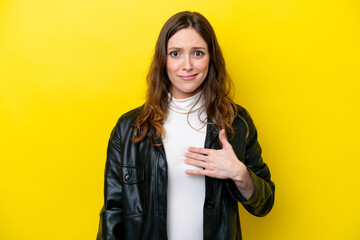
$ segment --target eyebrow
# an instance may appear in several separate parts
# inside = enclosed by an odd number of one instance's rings
[[[195,50],[206,50],[206,48],[202,47],[193,47],[190,49]],[[168,48],[168,50],[183,50],[183,48],[177,47],[172,47]]]

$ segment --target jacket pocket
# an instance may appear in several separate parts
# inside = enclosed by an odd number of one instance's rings
[[[144,166],[121,166],[121,172],[120,179],[123,189],[122,193],[122,197],[123,213],[127,216],[140,214],[144,213],[145,189],[145,185],[144,181],[145,177],[145,171]]]
[[[142,166],[124,166],[122,167],[121,176],[121,182],[125,184],[132,184],[139,183],[144,181],[144,167]]]

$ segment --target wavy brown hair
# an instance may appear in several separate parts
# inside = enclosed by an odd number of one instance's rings
[[[130,140],[134,142],[141,142],[152,127],[153,131],[150,137],[151,143],[155,145],[153,140],[165,137],[165,130],[163,125],[167,118],[167,113],[169,102],[169,96],[171,85],[166,69],[167,49],[168,40],[178,31],[187,28],[192,28],[200,34],[207,44],[210,58],[208,73],[204,81],[201,86],[204,103],[204,107],[209,120],[208,124],[216,124],[219,130],[224,128],[233,133],[232,123],[236,114],[236,108],[231,95],[232,83],[225,69],[225,62],[213,28],[206,18],[202,15],[196,12],[183,11],[173,15],[164,25],[160,33],[156,43],[155,52],[147,78],[147,99],[136,120],[134,131],[134,137]]]

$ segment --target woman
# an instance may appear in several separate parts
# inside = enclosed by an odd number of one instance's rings
[[[238,207],[238,201],[253,215],[264,216],[271,210],[274,202],[274,185],[270,178],[269,169],[262,159],[255,126],[246,110],[233,102],[229,94],[231,85],[225,69],[225,63],[213,29],[205,17],[195,12],[180,12],[171,17],[164,25],[157,41],[154,58],[148,76],[148,85],[147,100],[144,105],[125,114],[119,119],[111,134],[108,147],[105,175],[105,203],[100,215],[98,239],[199,239],[241,239],[241,234]]]

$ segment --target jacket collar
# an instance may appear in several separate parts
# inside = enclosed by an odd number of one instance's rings
[[[216,138],[218,138],[219,132],[217,127],[212,121],[208,119],[207,122],[208,122],[207,126],[206,135],[205,139],[204,148],[210,148],[211,145]],[[166,156],[164,146],[161,138],[155,138],[154,137],[153,142],[158,145],[157,147],[163,156],[166,158]],[[147,134],[148,137],[150,137],[155,128],[151,127]]]
[[[210,148],[210,146],[214,140],[218,137],[219,133],[217,126],[209,119],[206,121],[208,122],[207,127],[206,136],[205,141],[204,148]]]
[[[212,123],[214,122],[208,118],[207,121],[207,126],[206,135],[205,139],[204,148],[210,148],[210,147],[212,143],[218,136],[219,135],[219,131],[216,125],[217,124]],[[165,156],[165,153],[162,141],[163,140],[159,138],[153,139],[153,140],[155,144],[159,145],[159,149],[161,153]],[[154,127],[150,125],[149,128],[149,129],[146,135],[150,138],[154,131],[155,130]],[[134,128],[135,125],[136,117],[134,119],[133,117],[129,123],[130,126]],[[140,108],[139,106],[139,112],[144,106],[143,104]]]
[[[218,137],[219,133],[217,126],[210,120],[208,118],[207,123],[208,123],[207,126],[206,135],[205,139],[204,148],[210,148],[211,145],[214,140]],[[162,139],[156,138],[158,139],[154,139],[154,143],[157,144],[161,144],[161,146],[163,146],[162,141]],[[154,129],[155,128],[151,127],[147,134],[147,136],[151,136],[152,132],[153,134]]]

